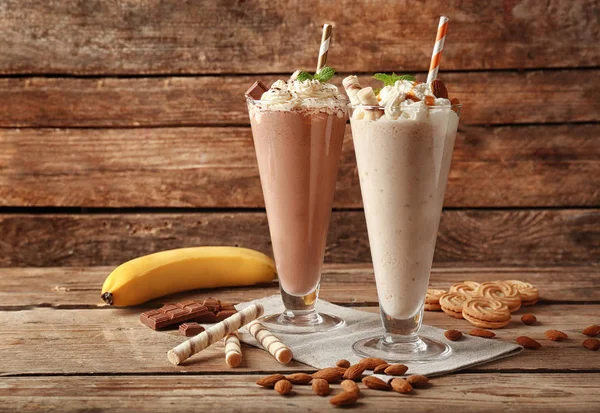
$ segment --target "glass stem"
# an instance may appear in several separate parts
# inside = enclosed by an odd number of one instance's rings
[[[319,323],[321,320],[315,309],[315,305],[318,299],[319,285],[311,292],[303,296],[294,296],[289,294],[280,288],[281,295],[285,310],[280,316],[281,321],[294,323],[311,324]]]
[[[385,313],[384,309],[380,305],[380,312],[385,332],[382,340],[387,343],[401,343],[414,342],[419,339],[417,334],[421,326],[423,318],[423,306],[421,306],[417,313],[411,317],[406,319],[396,319]]]

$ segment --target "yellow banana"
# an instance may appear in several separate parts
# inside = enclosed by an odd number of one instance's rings
[[[193,247],[164,251],[140,257],[124,263],[118,267],[108,276],[103,285],[101,298],[108,304],[118,306],[130,306],[139,304],[158,297],[186,290],[250,285],[272,281],[276,274],[274,261],[266,255],[250,249],[234,247]]]

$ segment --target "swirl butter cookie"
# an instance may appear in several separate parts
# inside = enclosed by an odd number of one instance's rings
[[[442,309],[440,305],[439,300],[442,295],[446,293],[446,290],[434,289],[428,288],[427,291],[424,303],[424,309],[427,311],[438,311]]]
[[[449,292],[454,292],[469,298],[477,295],[477,289],[479,288],[480,284],[476,282],[472,281],[463,281],[465,282],[453,284],[450,288]]]
[[[442,295],[439,299],[439,301],[442,311],[453,318],[463,319],[462,309],[467,297],[463,295],[453,292],[449,292]]]
[[[469,299],[464,303],[462,311],[463,317],[473,325],[480,328],[494,329],[503,327],[510,323],[511,318],[509,308],[504,304],[496,300],[483,297],[474,297]]]
[[[477,291],[477,296],[494,299],[506,305],[509,309],[511,313],[517,311],[521,306],[521,296],[516,286],[500,281],[493,282],[485,282],[480,285]]]
[[[539,298],[539,291],[536,287],[529,283],[518,280],[506,280],[505,283],[515,286],[518,290],[522,300],[522,306],[530,306],[534,305],[538,302]]]

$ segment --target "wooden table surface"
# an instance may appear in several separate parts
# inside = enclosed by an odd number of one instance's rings
[[[357,406],[363,410],[468,411],[599,411],[600,353],[583,349],[581,329],[600,322],[600,33],[598,0],[511,1],[445,0],[382,1],[258,0],[120,0],[116,3],[99,0],[3,0],[0,4],[0,264],[0,412],[67,411],[85,412],[320,411],[329,408],[328,400],[298,386],[292,398],[255,386],[256,378],[277,371],[313,371],[311,367],[295,363],[282,367],[260,349],[246,347],[244,365],[232,370],[224,365],[222,345],[214,345],[179,368],[168,364],[165,352],[183,339],[175,332],[155,333],[138,322],[140,312],[163,304],[161,300],[133,310],[104,307],[99,298],[100,284],[112,268],[135,257],[167,249],[205,245],[234,245],[253,248],[268,254],[272,251],[248,116],[242,93],[257,79],[269,84],[297,70],[314,68],[323,22],[335,25],[327,62],[339,71],[331,82],[340,87],[343,77],[356,73],[364,85],[381,86],[370,77],[376,72],[412,73],[424,81],[440,14],[451,18],[439,77],[463,106],[435,252],[432,286],[446,287],[456,281],[519,278],[537,284],[543,299],[533,310],[541,325],[523,327],[518,314],[496,339],[512,341],[523,333],[541,341],[541,349],[432,380],[433,386],[409,396],[367,390]],[[377,300],[367,236],[351,133],[347,128],[327,245],[321,297],[332,302],[377,312]],[[215,297],[238,302],[278,292],[275,286],[186,293],[170,299]],[[445,328],[471,329],[467,322],[428,312],[424,322]],[[546,340],[543,332],[552,327],[569,333],[569,341],[557,343]]]
[[[313,372],[314,368],[295,362],[283,367],[263,350],[243,346],[244,360],[240,368],[230,369],[224,364],[222,343],[217,344],[195,356],[183,366],[174,367],[166,360],[166,352],[184,339],[176,332],[154,332],[138,321],[139,313],[166,301],[161,299],[138,308],[120,309],[103,306],[99,299],[100,286],[110,267],[74,267],[68,268],[3,268],[0,281],[0,411],[12,412],[47,411],[73,412],[78,411],[149,411],[187,412],[214,409],[221,411],[319,411],[330,408],[328,400],[314,395],[309,386],[295,386],[294,396],[284,397],[271,390],[259,388],[254,382],[261,376],[277,372]],[[495,331],[499,340],[513,341],[518,335],[527,335],[540,341],[542,348],[536,351],[525,350],[517,356],[468,369],[459,373],[432,379],[432,386],[409,395],[365,389],[355,408],[391,410],[395,408],[428,411],[453,408],[462,411],[597,411],[600,400],[600,353],[587,350],[580,345],[586,337],[580,332],[589,325],[600,322],[600,267],[562,268],[468,268],[434,269],[431,279],[432,287],[447,287],[454,282],[469,279],[477,281],[516,278],[532,282],[540,288],[542,298],[539,304],[526,310],[538,316],[539,325],[525,326],[519,320],[522,310],[516,313],[509,327]],[[378,311],[376,291],[371,267],[364,265],[327,265],[324,272],[321,297],[334,303],[357,307],[365,311]],[[165,299],[216,297],[223,300],[238,302],[277,293],[276,283],[267,286],[189,292]],[[452,319],[439,312],[425,312],[425,324],[468,331],[471,327],[466,321]],[[551,328],[565,331],[570,337],[565,343],[545,340],[544,331]],[[339,392],[339,385],[334,385],[333,395]]]

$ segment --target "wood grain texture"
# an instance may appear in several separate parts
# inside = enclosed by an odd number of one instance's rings
[[[194,77],[91,78],[0,78],[0,127],[40,127],[181,126],[249,124],[244,93],[251,84],[260,79],[268,83],[285,76],[277,75],[262,76]],[[445,82],[452,97],[456,97],[464,104],[461,124],[494,124],[584,122],[597,121],[600,110],[600,84],[597,80],[600,70],[551,70],[553,71],[441,73],[439,77]],[[363,85],[371,84],[378,87],[380,83],[367,76],[359,76]],[[342,76],[336,76],[332,82],[340,87]],[[422,73],[417,76],[424,81],[426,75]]]
[[[44,374],[92,373],[96,374],[161,372],[168,373],[232,371],[225,361],[224,345],[221,340],[178,366],[173,366],[167,359],[167,352],[188,338],[182,336],[177,329],[158,332],[150,329],[139,322],[140,308],[108,310],[70,310],[38,309],[23,311],[0,311],[2,342],[0,352],[3,360],[0,365],[0,376],[4,376],[23,373]],[[287,371],[313,369],[295,361],[283,366],[264,350],[244,345],[242,363],[234,372]],[[23,359],[16,361],[16,357]]]
[[[105,306],[99,297],[99,291],[104,280],[115,267],[60,267],[58,268],[5,268],[0,271],[0,309],[13,310],[35,306],[59,308],[92,308]],[[465,280],[473,280],[479,282],[507,279],[517,279],[533,283],[541,291],[541,303],[600,303],[600,268],[588,267],[526,268],[507,268],[433,268],[430,280],[430,287],[448,289],[451,284]],[[319,297],[335,304],[355,306],[377,306],[378,299],[372,267],[368,264],[326,264],[322,273]],[[160,298],[144,305],[143,308],[154,308],[169,302],[182,301],[188,299],[202,299],[213,295],[224,301],[237,303],[280,293],[277,282],[259,286],[191,291]]]
[[[93,129],[0,129],[0,206],[157,207],[260,207],[264,205],[250,128],[244,127],[208,128]],[[445,202],[446,207],[600,206],[600,124],[584,125],[487,127],[465,127],[460,131],[457,139]],[[360,208],[362,204],[350,128],[348,128],[341,162],[334,208]]]
[[[290,72],[299,67],[311,69],[315,67],[321,28],[325,21],[334,25],[333,41],[328,60],[334,67],[349,71],[427,70],[439,16],[450,16],[450,24],[442,64],[443,70],[597,66],[600,62],[598,18],[599,6],[592,0],[547,3],[536,1],[483,2],[472,0],[455,3],[441,0],[412,2],[356,2],[349,0],[327,3],[311,0],[292,4],[282,0],[259,1],[211,0],[189,2],[124,0],[117,3],[94,0],[72,2],[65,0],[39,0],[24,2],[12,0],[5,1],[0,13],[3,30],[0,36],[0,73],[138,74],[143,73],[241,73]]]
[[[227,245],[244,246],[269,253],[271,249],[266,214],[259,212],[233,213],[100,214],[0,214],[0,233],[4,235],[0,247],[0,266],[80,266],[117,265],[129,259],[161,250],[200,245]],[[435,266],[513,266],[600,265],[600,210],[596,209],[578,210],[451,210],[443,212],[434,260]],[[344,263],[371,262],[363,211],[335,211],[332,216],[325,256],[325,262]]]
[[[193,373],[208,374],[216,372],[231,372],[224,359],[223,342],[218,343],[202,351],[180,366],[171,366],[166,357],[166,352],[186,339],[176,331],[156,332],[139,323],[140,308],[122,309],[64,309],[36,308],[31,310],[0,311],[0,376],[54,374]],[[600,305],[539,305],[512,315],[512,321],[507,327],[495,331],[499,340],[514,341],[518,335],[527,335],[539,341],[543,345],[538,351],[524,351],[517,356],[472,368],[467,371],[551,371],[560,370],[600,372],[600,364],[590,362],[590,358],[598,355],[582,347],[581,343],[586,337],[580,332],[586,327],[598,321]],[[236,372],[250,371],[268,373],[297,370],[314,371],[314,368],[295,362],[283,366],[263,350],[244,346],[244,363]],[[446,329],[458,329],[466,332],[473,328],[466,320],[453,319],[441,312],[426,312],[424,323]],[[564,342],[555,342],[545,339],[544,332],[551,328],[562,330],[571,337]],[[523,312],[534,312],[541,324],[527,327],[518,320]],[[379,312],[378,306],[360,310]]]
[[[258,388],[254,382],[261,376],[255,375],[242,375],[230,376],[208,375],[199,377],[189,376],[149,376],[140,377],[39,377],[5,378],[0,393],[0,399],[7,411],[32,412],[41,411],[80,412],[84,409],[96,412],[112,412],[125,410],[140,412],[168,411],[174,413],[188,413],[201,401],[203,409],[216,409],[220,412],[255,412],[259,405],[261,412],[324,411],[331,409],[327,398],[316,397],[309,386],[295,386],[294,396],[282,397],[272,390]],[[367,389],[361,384],[361,397],[355,407],[375,411],[398,409],[423,412],[438,412],[445,409],[469,413],[485,411],[490,413],[526,411],[543,413],[561,411],[589,413],[597,408],[597,394],[600,389],[600,373],[576,374],[556,374],[542,373],[533,375],[513,374],[501,374],[493,375],[472,373],[448,376],[432,379],[432,388],[417,390],[414,395],[407,396],[396,393]],[[333,394],[338,394],[341,390],[339,385],[333,385]]]

